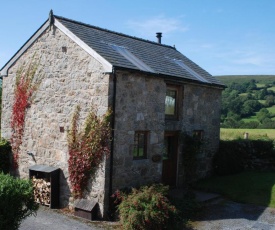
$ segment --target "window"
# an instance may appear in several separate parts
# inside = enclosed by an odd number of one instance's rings
[[[166,118],[177,119],[178,117],[178,105],[179,93],[179,89],[180,88],[176,87],[167,86],[166,92],[165,105],[165,114]]]
[[[202,141],[203,140],[203,136],[204,132],[203,130],[194,130],[193,133],[193,137],[197,140]]]
[[[125,47],[112,44],[110,44],[111,47],[120,54],[134,65],[141,70],[148,72],[155,72],[152,68],[147,65],[141,60],[138,58]]]
[[[146,158],[147,154],[147,140],[148,132],[144,131],[138,131],[136,132],[135,133],[134,141],[133,158],[136,159],[142,159]]]
[[[175,59],[173,59],[173,61],[186,71],[189,73],[198,80],[206,83],[209,83],[209,81],[208,81],[203,77],[185,64],[184,61]]]

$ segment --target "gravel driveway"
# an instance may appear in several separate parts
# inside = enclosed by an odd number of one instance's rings
[[[19,229],[20,230],[96,230],[109,229],[113,229],[111,223],[101,222],[92,222],[79,218],[69,215],[64,214],[59,211],[50,209],[46,207],[42,206],[40,206],[40,207],[35,218],[34,216],[29,217],[23,221]]]
[[[213,203],[206,204],[199,218],[196,219],[196,221],[192,222],[190,229],[197,230],[249,230],[247,229],[256,230],[275,230],[275,209],[273,208],[260,207],[258,206],[247,204],[242,204],[222,199],[221,199]]]
[[[219,199],[214,201],[206,203],[201,213],[197,219],[192,222],[188,229],[189,230],[249,230],[247,229],[256,230],[275,230],[275,209],[256,206],[255,205],[243,204],[237,203],[223,199]],[[24,221],[21,225],[20,230],[90,230],[114,229],[115,223],[105,222],[91,222],[72,216],[63,214],[56,210],[52,210],[45,207],[41,206],[36,217],[32,216],[24,220]]]

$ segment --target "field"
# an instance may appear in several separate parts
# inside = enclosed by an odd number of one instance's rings
[[[249,137],[249,139],[254,139],[252,140],[259,139],[274,139],[275,141],[275,130],[273,129],[229,129],[221,128],[220,133],[220,139],[223,140],[224,140],[243,139],[245,133],[248,133]]]

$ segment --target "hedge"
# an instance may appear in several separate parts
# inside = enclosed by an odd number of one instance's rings
[[[8,173],[10,168],[10,159],[9,157],[11,153],[11,147],[9,142],[4,139],[0,139],[0,172]]]
[[[273,170],[275,167],[275,153],[273,140],[232,140],[230,141],[220,141],[220,145],[219,150],[215,155],[213,161],[214,172],[218,175],[227,175],[236,173],[241,172],[245,170],[261,170],[263,169],[262,165],[266,165],[266,161],[268,163],[267,167],[264,167],[265,170]]]

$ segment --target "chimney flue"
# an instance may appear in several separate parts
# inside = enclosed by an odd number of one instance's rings
[[[162,44],[161,43],[162,32],[161,34],[161,32],[157,32],[156,34],[157,40],[158,38],[158,43]]]

